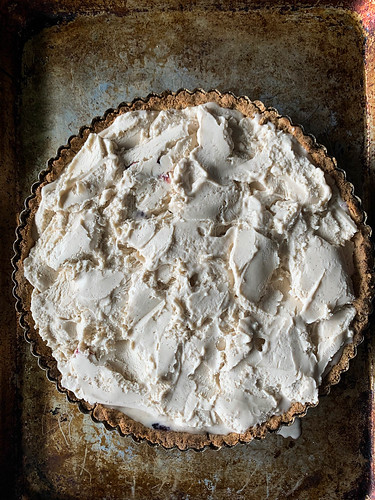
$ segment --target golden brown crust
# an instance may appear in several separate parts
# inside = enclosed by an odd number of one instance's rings
[[[55,179],[81,148],[90,132],[98,132],[108,127],[118,115],[135,110],[160,110],[173,108],[180,109],[213,101],[223,107],[240,110],[246,117],[261,114],[262,123],[271,122],[279,129],[291,134],[306,149],[315,165],[321,168],[334,179],[353,219],[357,224],[359,229],[354,238],[354,264],[356,272],[353,278],[353,285],[356,298],[354,303],[357,313],[351,325],[354,335],[352,343],[344,347],[340,361],[332,368],[321,384],[320,393],[328,393],[331,386],[339,381],[341,373],[348,368],[350,359],[355,356],[357,346],[363,339],[363,330],[367,326],[374,289],[373,254],[370,238],[371,229],[366,225],[366,216],[361,208],[359,199],[354,196],[353,187],[345,178],[344,172],[338,169],[335,160],[328,155],[326,149],[317,143],[313,137],[305,134],[302,127],[293,125],[289,118],[281,116],[273,109],[268,109],[259,101],[252,102],[246,97],[236,97],[230,93],[222,94],[215,90],[208,92],[199,89],[192,92],[183,89],[175,93],[167,92],[160,95],[153,94],[144,99],[137,99],[130,103],[121,104],[117,109],[107,111],[103,117],[94,119],[90,127],[83,127],[77,136],[70,138],[68,145],[59,149],[57,157],[49,162],[47,170],[40,174],[39,182],[33,186],[33,193],[26,202],[26,210],[21,214],[15,246],[16,254],[13,261],[14,267],[15,295],[17,299],[17,309],[20,315],[20,322],[25,331],[25,337],[32,345],[33,353],[40,358],[40,365],[47,370],[48,378],[56,383],[58,389],[67,394],[70,401],[78,403],[83,412],[90,412],[94,420],[102,422],[108,427],[118,429],[122,435],[131,435],[137,440],[145,440],[152,444],[159,444],[166,448],[176,447],[182,450],[190,449],[201,450],[208,446],[215,448],[225,446],[233,446],[239,442],[248,442],[255,438],[264,438],[268,431],[275,431],[283,424],[290,425],[297,416],[303,416],[312,404],[293,403],[290,409],[281,416],[273,416],[263,424],[250,428],[243,434],[232,433],[226,436],[210,434],[195,434],[158,430],[146,427],[116,410],[107,408],[100,404],[92,405],[75,397],[75,395],[61,386],[61,375],[51,351],[36,331],[30,309],[32,287],[24,277],[23,262],[33,244],[32,230],[35,213],[40,203],[42,187]]]

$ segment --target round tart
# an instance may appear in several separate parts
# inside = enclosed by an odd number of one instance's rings
[[[200,449],[251,441],[307,412],[340,376],[354,354],[368,320],[373,285],[370,231],[353,189],[328,153],[300,128],[261,103],[227,93],[182,90],[137,100],[109,111],[68,141],[40,176],[21,218],[16,245],[15,269],[16,293],[22,325],[37,357],[56,385],[95,419],[134,437],[167,447]]]

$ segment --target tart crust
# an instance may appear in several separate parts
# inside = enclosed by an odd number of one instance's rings
[[[274,109],[265,107],[260,101],[252,101],[247,97],[237,97],[230,93],[221,93],[216,90],[206,92],[200,89],[191,92],[184,89],[177,92],[165,92],[159,95],[151,93],[146,99],[136,99],[130,103],[122,103],[115,109],[108,110],[104,115],[93,120],[90,127],[81,127],[79,134],[70,138],[67,145],[59,148],[57,156],[49,161],[47,169],[40,173],[39,180],[32,188],[32,194],[25,202],[25,210],[21,213],[15,245],[15,255],[13,259],[16,305],[20,323],[25,332],[25,339],[32,344],[32,351],[39,359],[40,366],[47,371],[47,377],[56,384],[58,390],[66,394],[69,400],[79,405],[80,410],[85,413],[90,413],[94,421],[101,422],[108,428],[117,428],[121,435],[130,435],[137,441],[145,440],[152,445],[161,445],[166,448],[176,447],[181,450],[191,449],[202,450],[206,447],[219,448],[248,442],[255,438],[264,438],[268,431],[275,431],[282,425],[291,425],[295,418],[305,415],[309,407],[317,405],[311,404],[293,403],[289,410],[280,416],[273,416],[264,423],[250,428],[243,434],[231,433],[227,435],[199,434],[151,429],[134,420],[117,410],[108,408],[100,404],[92,405],[77,397],[61,385],[61,376],[51,350],[39,335],[35,327],[30,308],[33,288],[24,276],[23,263],[34,243],[33,236],[33,224],[35,215],[41,200],[41,188],[46,184],[55,180],[82,147],[91,132],[99,132],[106,128],[121,114],[136,110],[149,110],[180,109],[209,102],[214,102],[225,108],[235,109],[247,116],[261,115],[261,123],[272,122],[277,128],[293,135],[309,154],[313,164],[332,176],[338,188],[341,196],[347,205],[351,216],[358,226],[358,231],[353,238],[354,246],[353,256],[355,272],[352,277],[354,292],[356,298],[353,304],[356,310],[356,315],[352,321],[353,341],[344,347],[340,360],[331,369],[324,379],[319,389],[319,394],[327,394],[331,386],[339,382],[341,373],[349,368],[349,360],[356,355],[356,348],[363,339],[363,332],[368,323],[374,289],[373,256],[372,244],[370,240],[371,230],[366,224],[366,213],[362,210],[360,201],[353,193],[353,186],[345,178],[345,173],[337,167],[336,160],[328,155],[324,146],[317,144],[313,136],[305,134],[301,126],[293,125],[289,118],[281,115]]]

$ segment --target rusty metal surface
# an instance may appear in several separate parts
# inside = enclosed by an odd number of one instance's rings
[[[7,155],[6,170],[2,171],[2,211],[6,225],[4,231],[11,239],[12,219],[46,161],[80,127],[109,107],[148,93],[183,87],[217,88],[259,99],[300,123],[328,148],[364,200],[371,222],[373,215],[372,197],[374,152],[371,139],[375,133],[372,123],[375,104],[372,72],[367,70],[374,67],[372,12],[363,1],[352,4],[293,2],[276,5],[272,2],[226,2],[219,4],[201,1],[182,9],[175,2],[122,3],[113,1],[111,14],[102,2],[94,2],[85,16],[85,1],[77,16],[73,1],[63,2],[58,14],[56,3],[49,2],[26,2],[27,6],[9,5],[7,12],[24,37],[18,52],[3,48],[20,61],[18,68],[10,56],[0,54],[2,89],[7,92],[10,114],[12,98],[17,102],[17,147],[13,141],[11,120],[0,124],[9,137],[1,147]],[[296,441],[271,434],[265,440],[218,451],[208,450],[201,453],[155,448],[108,431],[68,402],[45,377],[19,331],[15,334],[15,319],[8,299],[1,315],[2,324],[7,326],[8,340],[0,343],[1,355],[8,355],[0,382],[8,410],[2,419],[15,434],[11,436],[0,429],[2,441],[14,455],[16,495],[26,498],[97,499],[264,499],[360,499],[371,493],[371,471],[372,393],[370,340],[366,340],[342,381],[302,421],[302,436]],[[13,400],[4,381],[11,373],[15,374]],[[32,12],[33,30],[27,29],[26,12]],[[18,191],[18,205],[14,203],[16,187]]]

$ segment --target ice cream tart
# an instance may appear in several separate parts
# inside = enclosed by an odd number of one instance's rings
[[[325,149],[287,118],[257,102],[227,93],[182,90],[176,93],[167,92],[118,106],[79,131],[49,164],[34,187],[21,216],[14,262],[17,304],[26,337],[52,381],[93,418],[125,435],[168,447],[200,449],[247,442],[304,415],[346,370],[367,325],[373,291],[372,252],[369,227],[352,187]]]

